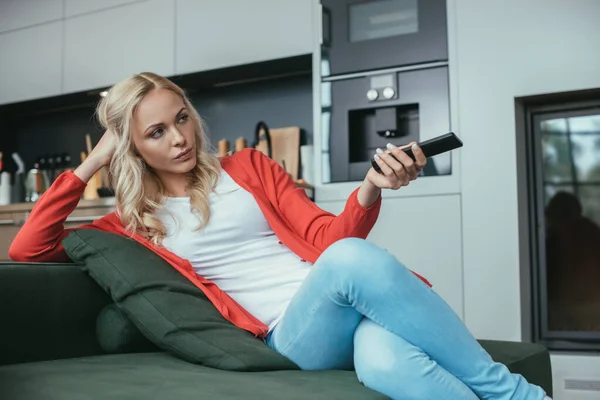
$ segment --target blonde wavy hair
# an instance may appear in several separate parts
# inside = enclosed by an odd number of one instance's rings
[[[150,72],[144,72],[132,76],[112,86],[103,99],[99,103],[96,111],[99,121],[104,128],[112,131],[117,138],[116,149],[109,166],[111,185],[115,191],[117,212],[123,224],[128,231],[142,235],[157,245],[161,243],[166,234],[166,228],[154,214],[161,205],[166,195],[166,191],[155,172],[138,156],[132,138],[132,119],[136,108],[145,95],[155,89],[167,89],[180,96],[189,113],[189,118],[194,123],[196,144],[196,166],[189,172],[187,186],[192,210],[200,219],[198,229],[204,228],[210,217],[209,196],[216,186],[221,168],[219,160],[216,155],[210,152],[210,144],[205,132],[203,121],[181,88],[168,79]]]

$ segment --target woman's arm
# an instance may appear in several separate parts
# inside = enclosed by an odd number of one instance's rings
[[[318,249],[323,250],[338,240],[349,237],[366,238],[377,220],[381,203],[381,198],[376,191],[371,193],[366,183],[352,192],[347,201],[344,210],[337,216],[320,208],[308,198],[303,188],[297,187],[285,170],[274,161],[258,151],[251,150],[250,156],[253,164],[259,172],[264,185],[273,186],[273,190],[268,191],[275,193],[275,197],[271,199],[273,206],[278,210],[278,214],[292,227],[294,231]],[[368,198],[363,205],[359,200],[359,193]],[[378,195],[374,199],[374,194]]]
[[[87,185],[71,171],[67,171],[59,176],[48,190],[42,195],[33,208],[26,221],[15,237],[9,249],[9,256],[13,261],[22,262],[64,262],[69,260],[61,245],[61,240],[72,230],[65,230],[63,225],[66,219],[76,207]]]
[[[110,160],[114,146],[112,134],[105,134],[96,147],[85,161],[74,171],[68,171],[60,175],[46,192],[42,195],[33,208],[26,221],[15,237],[9,249],[9,257],[13,260],[19,262],[64,262],[69,260],[61,244],[62,239],[73,229],[64,230],[64,222],[77,206],[89,180],[102,166],[107,165]],[[94,227],[94,223],[81,226],[77,229]]]
[[[337,216],[321,209],[309,199],[303,189],[296,186],[288,174],[277,163],[260,152],[253,151],[254,164],[264,164],[260,167],[261,171],[269,171],[269,176],[266,180],[274,183],[276,196],[275,202],[281,214],[299,235],[318,249],[323,250],[336,241],[348,237],[366,238],[376,222],[381,206],[381,192],[382,188],[397,190],[415,180],[427,161],[422,151],[415,142],[410,144],[415,158],[414,162],[401,148],[388,144],[388,152],[378,149],[375,159],[382,170],[381,174],[370,168],[362,184],[350,194],[343,211]]]
[[[380,198],[381,194],[381,188],[377,187],[367,179],[365,178],[358,191],[357,196],[359,203],[364,207],[368,207],[372,205],[376,200]]]

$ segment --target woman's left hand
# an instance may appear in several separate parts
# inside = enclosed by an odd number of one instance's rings
[[[415,180],[420,172],[427,163],[427,159],[419,146],[415,142],[406,146],[398,147],[388,143],[388,151],[378,149],[375,159],[383,174],[378,173],[374,168],[370,168],[366,178],[372,185],[381,189],[386,188],[395,190],[408,185],[411,181]],[[414,161],[401,149],[412,146],[412,151],[415,159]]]
[[[398,147],[392,145],[388,145],[388,151],[378,150],[375,160],[382,171],[382,174],[378,173],[373,167],[370,168],[358,192],[358,201],[364,207],[368,207],[374,203],[380,195],[382,189],[387,188],[395,190],[407,185],[416,178],[427,162],[425,155],[415,142],[406,146]],[[412,146],[412,151],[415,158],[415,162],[401,149]]]

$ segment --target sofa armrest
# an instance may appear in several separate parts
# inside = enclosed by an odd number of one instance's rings
[[[521,374],[530,383],[540,386],[545,390],[547,395],[552,396],[553,388],[551,361],[549,350],[542,345],[533,343],[508,341],[490,340],[479,340],[479,342],[495,361],[505,364],[512,373]]]
[[[73,264],[31,263],[10,263],[0,263],[0,365],[100,354],[103,353],[96,339],[96,319],[102,307],[111,302],[110,297],[89,277]]]

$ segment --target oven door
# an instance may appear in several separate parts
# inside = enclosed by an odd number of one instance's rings
[[[328,67],[323,69],[322,76],[336,75],[416,64],[420,64],[447,60],[447,41],[446,0],[322,0],[323,10],[323,58]]]

